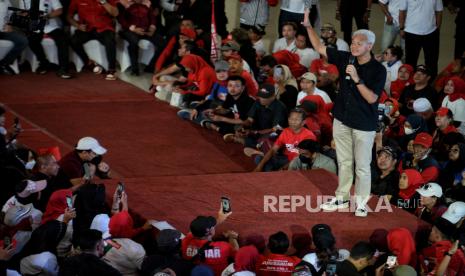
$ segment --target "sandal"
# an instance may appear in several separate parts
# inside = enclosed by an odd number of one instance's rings
[[[105,78],[105,80],[110,80],[112,81],[117,79],[116,75],[113,71],[113,73],[108,73]]]

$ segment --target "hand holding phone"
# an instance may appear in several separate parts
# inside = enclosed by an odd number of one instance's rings
[[[394,268],[397,262],[397,257],[395,256],[388,256],[386,263],[386,267],[389,269],[393,268],[393,266]]]
[[[68,208],[68,209],[72,209],[73,207],[73,201],[71,196],[66,196],[66,201]]]
[[[85,163],[83,164],[84,172],[84,179],[86,180],[90,180],[91,178],[90,165],[89,163]]]
[[[225,196],[221,197],[221,200],[223,213],[230,213],[231,211],[230,199],[227,197],[223,197]]]
[[[123,182],[119,182],[117,188],[117,194],[118,198],[121,198],[122,194],[125,189],[125,186]]]

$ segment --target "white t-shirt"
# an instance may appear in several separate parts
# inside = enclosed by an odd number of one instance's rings
[[[0,31],[3,31],[5,27],[6,23],[10,22],[9,21],[10,12],[8,11],[8,7],[11,7],[11,4],[9,0],[0,0]]]
[[[104,255],[102,259],[107,263],[119,271],[124,275],[128,276],[132,275],[136,276],[138,275],[138,271],[141,267],[141,266],[146,254],[145,250],[142,245],[130,239],[126,238],[117,238],[112,240],[121,246],[119,248],[113,247]]]
[[[401,5],[404,0],[379,0],[379,4],[380,3],[387,5],[388,10],[391,15],[393,18],[393,23],[395,26],[399,26],[399,10]],[[386,17],[385,20],[386,22]]]
[[[390,66],[389,67],[386,61],[382,62],[383,65],[386,69],[386,80],[384,88],[386,92],[389,96],[390,94],[390,90],[391,82],[397,80],[398,76],[398,71],[399,69],[402,65],[402,61],[400,60],[399,60],[392,65]]]
[[[291,52],[295,52],[296,50],[295,39],[289,46],[287,43],[285,38],[283,37],[284,38],[277,39],[274,44],[272,53],[275,53],[281,50],[287,50]]]
[[[406,32],[418,35],[427,35],[435,31],[437,27],[436,22],[435,12],[443,11],[443,5],[442,0],[406,0],[401,3],[400,10],[403,11],[407,11],[405,26],[405,32]]]
[[[281,3],[281,5],[280,9],[283,10],[293,13],[299,13],[304,14],[305,2],[312,2],[308,0],[284,0]]]
[[[327,104],[332,102],[330,98],[326,92],[315,87],[314,90],[314,94],[312,95],[317,95],[322,97],[323,101]],[[297,105],[299,105],[301,100],[307,96],[309,95],[304,91],[300,91],[297,97]]]
[[[266,51],[265,46],[263,40],[264,39],[261,39],[256,42],[255,42],[253,46],[256,51],[257,55],[262,56],[266,55],[267,53],[267,49]]]
[[[60,1],[58,0],[40,0],[40,4],[39,9],[40,11],[44,11],[47,15],[48,14],[55,10],[62,9],[63,7]],[[44,30],[45,33],[49,33],[54,30],[62,27],[62,23],[59,17],[55,17],[47,20]],[[21,9],[30,9],[31,5],[31,0],[22,0],[18,2]]]
[[[336,42],[337,50],[342,51],[350,52],[350,48],[347,42],[346,43],[343,39],[337,38]],[[324,44],[323,39],[320,38],[320,42]]]
[[[447,95],[443,100],[441,106],[450,109],[453,114],[453,117],[454,121],[458,121],[462,123],[461,124],[458,129],[461,134],[465,135],[465,100],[463,99],[458,99],[452,102],[449,99],[449,95]]]
[[[296,54],[299,55],[300,59],[299,63],[307,68],[309,68],[312,61],[316,59],[319,59],[320,57],[319,53],[314,50],[310,48],[300,49],[296,48]]]
[[[40,275],[49,275],[51,276],[58,275],[59,269],[57,259],[55,255],[50,252],[46,251],[38,254],[31,255],[22,259],[20,263],[20,270],[22,274],[26,274],[33,275],[37,274]]]

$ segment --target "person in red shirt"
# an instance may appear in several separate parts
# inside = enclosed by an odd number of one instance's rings
[[[288,121],[289,127],[284,129],[272,147],[261,160],[259,160],[258,164],[254,171],[259,172],[265,169],[265,171],[278,170],[299,155],[298,147],[297,147],[300,142],[306,139],[310,139],[316,141],[317,139],[314,133],[308,129],[304,128],[306,115],[305,111],[300,108],[292,109],[289,114]],[[277,155],[280,148],[284,148],[284,156]],[[248,149],[246,148],[244,152]]]
[[[77,28],[71,39],[71,46],[76,53],[86,65],[92,65],[83,47],[86,42],[95,39],[104,45],[108,62],[108,73],[105,80],[116,80],[115,71],[116,73],[116,47],[115,34],[114,17],[118,16],[118,10],[116,7],[117,0],[71,0],[68,12],[67,19],[70,24]],[[100,74],[103,69],[98,65],[94,65],[93,73]],[[75,20],[74,16],[77,12],[79,19]]]
[[[285,233],[280,231],[274,234],[269,237],[268,248],[270,253],[264,256],[260,256],[257,263],[256,274],[258,276],[280,276],[291,275],[294,270],[295,266],[300,263],[301,259],[295,256],[289,256],[285,255],[289,247],[289,238]]]
[[[328,63],[327,58],[323,56],[322,58],[313,60],[309,68],[309,72],[314,73],[317,77],[317,87],[322,90],[326,92],[330,97],[334,97],[334,92],[337,85],[337,81],[339,77],[339,72],[336,66]]]
[[[190,225],[190,232],[182,241],[181,249],[183,258],[196,264],[205,264],[212,268],[216,276],[220,276],[223,271],[234,259],[235,254],[239,247],[237,240],[238,234],[233,231],[228,231],[223,234],[230,242],[218,241],[212,241],[212,238],[215,234],[215,227],[225,221],[228,216],[232,214],[232,212],[224,213],[221,206],[217,219],[211,216],[199,216],[192,221]]]
[[[229,73],[231,76],[236,75],[238,75],[244,78],[246,82],[246,90],[249,95],[255,98],[258,92],[258,85],[256,81],[251,74],[244,70],[243,69],[242,59],[239,55],[235,54],[231,54],[228,58],[229,66],[230,66]]]

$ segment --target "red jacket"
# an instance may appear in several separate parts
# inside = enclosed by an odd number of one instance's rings
[[[189,71],[188,79],[193,81],[191,82],[196,85],[197,89],[182,91],[186,94],[191,93],[200,96],[204,96],[208,95],[211,91],[213,85],[217,80],[215,70],[200,57],[192,54],[187,54],[189,55],[184,56],[180,63],[185,69]]]

